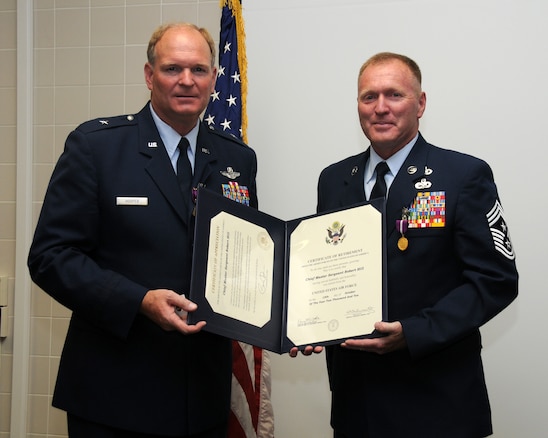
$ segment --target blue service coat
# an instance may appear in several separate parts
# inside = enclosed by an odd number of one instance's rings
[[[71,132],[51,178],[28,258],[30,273],[37,285],[73,312],[60,364],[53,405],[88,420],[138,432],[171,435],[193,434],[216,425],[228,418],[231,380],[231,341],[206,332],[187,336],[174,332],[166,332],[138,312],[141,302],[148,289],[165,288],[188,294],[190,283],[194,218],[185,206],[174,171],[147,104],[138,114],[88,121]],[[238,140],[201,124],[198,135],[193,186],[203,185],[222,194],[222,185],[232,181],[226,176],[228,167],[241,174],[234,180],[240,185],[248,187],[251,207],[257,207],[256,184],[257,161],[254,151]],[[120,196],[139,199],[138,205],[117,200]]]
[[[351,437],[467,438],[488,436],[492,431],[490,409],[480,353],[482,348],[479,327],[511,303],[517,295],[518,276],[513,252],[491,169],[484,161],[464,154],[439,148],[427,143],[421,134],[389,189],[385,216],[386,236],[388,320],[401,321],[408,349],[382,356],[370,353],[349,350],[336,346],[327,348],[327,361],[332,397],[332,426]],[[364,171],[369,155],[368,150],[323,169],[318,182],[318,211],[322,212],[365,201]],[[418,192],[443,192],[445,199],[445,225],[441,227],[415,228],[407,230],[408,248],[402,252],[396,243],[401,236],[395,221],[402,218],[402,208],[411,206]]]

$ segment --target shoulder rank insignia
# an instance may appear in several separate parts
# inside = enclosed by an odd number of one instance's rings
[[[515,255],[511,241],[507,224],[503,216],[503,210],[498,198],[491,209],[486,215],[492,236],[495,249],[509,260],[515,260]]]

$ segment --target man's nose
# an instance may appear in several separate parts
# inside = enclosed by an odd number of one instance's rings
[[[192,72],[188,69],[183,69],[179,75],[179,78],[178,83],[181,85],[188,85],[193,83],[192,74]]]
[[[388,109],[388,108],[386,100],[384,96],[382,95],[380,95],[377,100],[375,107],[375,111],[378,113],[383,113],[389,110]]]

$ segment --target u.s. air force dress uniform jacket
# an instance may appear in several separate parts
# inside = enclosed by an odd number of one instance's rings
[[[490,410],[480,354],[482,346],[478,328],[506,307],[516,297],[518,277],[514,257],[491,169],[484,161],[464,154],[442,149],[429,144],[420,135],[389,189],[385,217],[386,235],[388,316],[390,321],[401,321],[407,345],[407,350],[384,355],[349,350],[337,346],[327,348],[327,361],[332,397],[332,426],[350,437],[463,438],[483,437],[492,433]],[[365,201],[364,170],[369,155],[367,151],[325,168],[318,179],[318,212],[326,211]],[[436,209],[423,206],[423,219],[409,220],[409,229],[404,233],[409,242],[406,251],[397,248],[401,233],[396,224],[405,208],[420,212],[420,200],[436,205]]]
[[[162,435],[193,434],[212,427],[227,419],[229,414],[231,375],[231,345],[230,340],[205,332],[187,336],[177,332],[167,332],[139,313],[140,303],[149,289],[165,288],[188,294],[191,272],[193,216],[190,208],[186,208],[176,176],[147,104],[138,114],[88,121],[68,135],[65,147],[51,178],[28,259],[31,276],[37,285],[73,312],[61,359],[53,402],[55,406],[85,419],[119,428]],[[248,193],[250,207],[257,207],[256,184],[257,161],[254,151],[238,140],[201,124],[198,135],[193,186],[203,185],[222,194],[229,184]]]

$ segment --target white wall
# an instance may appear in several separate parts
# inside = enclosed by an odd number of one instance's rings
[[[244,7],[249,75],[248,117],[249,121],[248,140],[259,156],[259,190],[261,210],[287,220],[315,212],[317,177],[325,166],[364,149],[368,144],[358,125],[356,109],[356,84],[358,70],[363,61],[374,53],[387,50],[407,54],[418,62],[423,72],[423,87],[427,94],[427,110],[421,122],[421,133],[432,143],[480,156],[491,164],[510,226],[520,274],[520,295],[515,303],[483,328],[485,369],[491,397],[496,438],[539,437],[548,435],[548,416],[543,412],[548,404],[548,358],[543,322],[548,309],[545,277],[546,261],[548,204],[546,200],[548,100],[547,74],[548,4],[545,0],[463,0],[454,2],[435,0],[244,0]],[[277,438],[329,437],[329,396],[323,355],[310,358],[272,355],[273,397]]]

